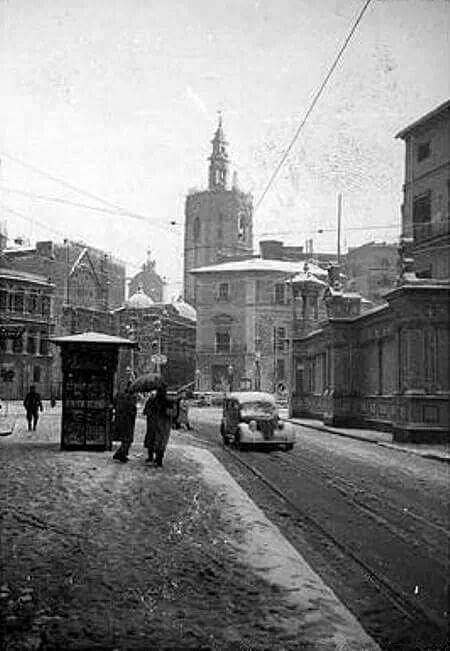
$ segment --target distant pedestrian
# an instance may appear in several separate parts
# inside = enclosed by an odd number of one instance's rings
[[[26,411],[26,416],[28,423],[28,431],[32,430],[35,431],[36,429],[39,417],[39,411],[43,412],[43,408],[42,401],[40,395],[36,391],[35,386],[31,385],[29,391],[27,394],[23,403]]]
[[[192,430],[189,420],[189,405],[186,392],[182,392],[181,397],[179,401],[178,408],[178,423],[179,427],[183,427],[188,430]]]
[[[169,439],[171,427],[171,423],[174,412],[174,403],[167,397],[165,385],[161,385],[155,390],[151,394],[145,405],[143,412],[147,419],[147,426],[144,447],[147,448],[148,454],[147,462],[155,461],[156,465],[162,467],[166,447]]]
[[[136,405],[137,399],[135,395],[130,391],[131,382],[128,382],[127,386],[124,392],[118,394],[115,401],[115,436],[121,440],[121,445],[112,457],[124,463],[128,461],[128,453],[134,438],[134,432],[137,409]]]

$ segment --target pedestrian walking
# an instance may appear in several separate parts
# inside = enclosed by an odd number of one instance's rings
[[[155,462],[157,466],[162,467],[166,447],[169,439],[171,427],[171,423],[174,412],[174,407],[173,403],[167,396],[165,385],[161,385],[155,390],[151,394],[144,407],[143,413],[146,417],[147,421],[147,427],[144,442],[144,447],[147,448],[148,454],[147,462]]]
[[[127,386],[124,392],[118,394],[115,400],[115,436],[121,440],[121,445],[112,457],[123,463],[128,462],[128,453],[134,438],[134,432],[137,409],[136,405],[137,399],[135,395],[130,391],[131,382],[128,382]]]
[[[39,417],[39,411],[43,412],[43,407],[41,398],[39,393],[37,393],[34,385],[31,385],[23,403],[26,411],[26,416],[28,423],[28,431],[32,430],[35,431],[36,429]]]

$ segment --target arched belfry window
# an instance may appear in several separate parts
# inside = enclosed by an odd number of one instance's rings
[[[238,217],[238,237],[241,241],[246,239],[246,226],[245,215],[241,214]]]
[[[193,230],[193,236],[195,240],[198,240],[200,238],[201,228],[200,221],[199,217],[196,217],[194,221]]]

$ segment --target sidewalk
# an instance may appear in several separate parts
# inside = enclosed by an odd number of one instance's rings
[[[297,425],[316,430],[354,439],[361,440],[389,448],[435,460],[450,463],[450,453],[449,446],[440,444],[433,445],[403,444],[393,442],[393,437],[392,433],[373,430],[353,428],[342,428],[334,427],[323,424],[320,420],[304,418],[286,418],[285,420]]]
[[[22,430],[0,440],[3,463],[0,486],[5,499],[0,505],[2,523],[0,619],[10,649],[211,649],[338,650],[366,651],[379,649],[343,605],[209,451],[185,444],[183,436],[173,432],[163,470],[145,465],[142,447],[143,423],[137,422],[138,431],[128,465],[113,463],[111,453],[61,452],[58,445],[59,418],[44,414],[36,436]]]

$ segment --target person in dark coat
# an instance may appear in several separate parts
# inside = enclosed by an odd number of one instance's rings
[[[118,394],[115,401],[115,436],[121,440],[121,445],[112,457],[124,463],[128,461],[128,455],[130,447],[133,441],[136,416],[137,411],[136,402],[136,396],[130,390],[131,381],[129,382],[124,392]]]
[[[155,461],[156,465],[160,467],[162,466],[165,450],[169,439],[174,408],[173,402],[166,396],[166,387],[162,384],[151,394],[144,407],[143,413],[147,419],[147,425],[146,434],[143,446],[147,448],[148,454],[147,462]]]
[[[39,411],[43,412],[43,407],[40,395],[35,391],[35,386],[31,385],[29,391],[27,394],[23,403],[26,411],[26,416],[28,423],[28,430],[36,431],[37,424],[39,417]]]

